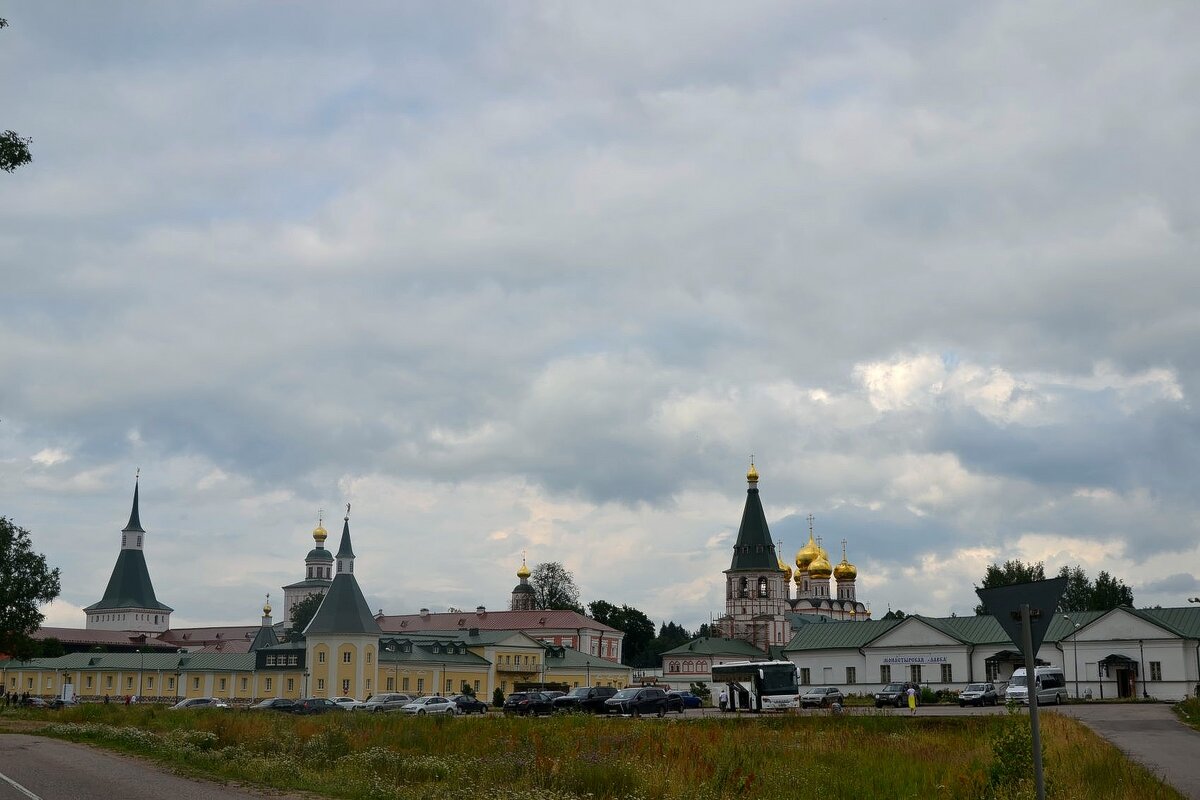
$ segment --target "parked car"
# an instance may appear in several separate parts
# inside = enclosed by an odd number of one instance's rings
[[[982,706],[986,705],[995,706],[998,702],[998,693],[993,683],[970,683],[960,692],[959,699],[960,708],[967,705]]]
[[[59,709],[67,707],[73,707],[78,706],[80,702],[78,696],[75,696],[69,699],[64,699],[60,697],[55,698],[48,703],[49,707],[55,709]]]
[[[682,704],[685,709],[694,709],[701,708],[703,704],[701,698],[689,691],[669,691],[667,697],[676,696],[681,700]]]
[[[419,715],[434,714],[454,715],[458,713],[458,705],[452,700],[439,696],[428,696],[418,698],[401,709],[402,713]]]
[[[502,709],[505,714],[513,714],[524,716],[552,713],[553,709],[552,700],[540,692],[514,692],[505,699]]]
[[[365,709],[366,704],[348,696],[333,697],[331,701],[348,711]]]
[[[365,710],[372,712],[382,712],[399,710],[408,704],[412,702],[415,698],[407,694],[393,693],[387,693],[374,696],[364,704]]]
[[[835,703],[844,704],[844,694],[835,687],[813,687],[801,695],[800,700],[801,708],[815,707],[819,708],[831,706]]]
[[[907,702],[906,692],[907,686],[903,683],[887,683],[881,691],[875,693],[875,708],[881,708],[886,705],[893,706],[899,708],[903,707]]]
[[[285,698],[270,698],[261,701],[251,706],[249,710],[268,710],[282,712],[292,712],[295,705],[295,701]]]
[[[565,695],[566,693],[562,691],[556,690],[550,690],[541,692],[552,701],[556,699]]]
[[[169,708],[169,710],[193,710],[215,708],[228,708],[228,704],[222,700],[211,697],[202,697],[200,698],[190,698],[184,699]]]
[[[1069,700],[1064,671],[1060,668],[1053,666],[1037,666],[1035,670],[1035,685],[1037,693],[1038,705],[1061,704]],[[1006,701],[1028,704],[1027,672],[1023,666],[1015,670],[1005,692]]]
[[[619,691],[605,702],[613,712],[637,716],[641,714],[653,713],[661,717],[666,715],[667,707],[667,694],[663,689],[652,687],[639,688],[635,687],[629,687]]]
[[[465,714],[478,713],[482,714],[487,712],[489,705],[469,695],[464,694],[452,698],[457,706],[460,713]]]
[[[47,708],[51,707],[51,704],[42,698],[38,697],[31,697],[33,696],[25,698],[22,702],[22,706],[33,708]]]
[[[301,715],[312,715],[333,712],[341,712],[345,710],[328,698],[306,698],[301,700],[297,701],[293,709],[293,713]]]
[[[592,687],[578,687],[565,695],[554,699],[552,703],[554,712],[586,712],[596,714],[603,714],[609,712],[605,702],[619,691],[614,687],[608,686],[596,686]]]

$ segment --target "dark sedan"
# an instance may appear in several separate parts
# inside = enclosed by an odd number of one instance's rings
[[[475,698],[468,695],[460,695],[453,698],[452,699],[458,707],[459,713],[465,714],[478,713],[482,714],[487,712],[488,708],[487,704]]]
[[[580,687],[573,689],[569,694],[553,699],[553,707],[556,712],[584,712],[596,714],[605,714],[609,710],[605,704],[606,700],[615,695],[618,690],[614,687],[608,686],[596,686],[594,687]]]
[[[611,698],[606,701],[607,706],[615,713],[637,715],[653,713],[660,717],[665,716],[668,704],[666,692],[660,688],[639,688],[631,687],[620,690]]]
[[[251,706],[249,710],[267,710],[281,712],[292,712],[296,705],[294,700],[283,698],[270,698],[259,702]]]
[[[521,716],[526,716],[551,713],[553,709],[552,700],[540,692],[513,692],[505,701],[502,708],[505,714],[515,714]]]
[[[299,701],[293,707],[292,712],[296,714],[303,715],[321,714],[332,712],[344,712],[345,710],[340,706],[327,698],[307,698]]]

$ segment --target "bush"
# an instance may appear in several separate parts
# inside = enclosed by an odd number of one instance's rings
[[[492,705],[496,707],[502,707],[505,700],[505,696],[502,690],[498,687],[496,687],[493,693]]]

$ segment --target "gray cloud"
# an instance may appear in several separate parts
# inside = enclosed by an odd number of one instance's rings
[[[600,559],[581,582],[588,593],[698,624],[721,605],[717,578],[728,550],[705,543],[737,526],[746,455],[757,452],[776,534],[798,547],[810,510],[831,542],[846,537],[877,602],[932,613],[971,605],[971,570],[1021,546],[1123,573],[1167,558],[1193,565],[1198,381],[1197,184],[1194,9],[1111,9],[1100,19],[1063,5],[921,3],[896,10],[766,3],[738,7],[469,5],[432,14],[372,4],[330,17],[323,8],[80,6],[67,15],[35,5],[16,6],[0,39],[5,125],[35,138],[35,163],[2,180],[7,212],[0,219],[0,372],[17,378],[0,385],[0,506],[38,533],[71,579],[69,603],[90,603],[107,573],[74,554],[78,541],[103,542],[121,514],[133,465],[162,476],[155,496],[164,520],[161,569],[193,619],[225,619],[294,573],[314,511],[365,485],[363,535],[381,559],[423,576],[396,589],[381,572],[378,603],[494,605],[509,591],[514,554],[532,544],[536,560]],[[950,595],[929,596],[913,573],[946,565]],[[222,553],[197,576],[188,549],[206,546],[218,529]],[[669,554],[675,570],[642,569],[642,549]],[[30,459],[56,447],[70,458],[48,466]],[[206,588],[214,573],[228,583],[218,599]]]

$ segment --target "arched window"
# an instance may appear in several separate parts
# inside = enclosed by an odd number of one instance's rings
[[[679,662],[671,661],[669,667],[669,672],[674,673],[678,673],[680,670],[680,666]]]
[[[748,597],[748,579],[744,577],[740,579],[739,588],[739,596],[745,598],[743,597]]]
[[[689,673],[693,672],[693,662],[689,661],[685,661],[683,664],[683,672]]]
[[[761,598],[766,598],[769,596],[768,587],[768,582],[766,577],[760,577],[758,583],[758,596]]]

